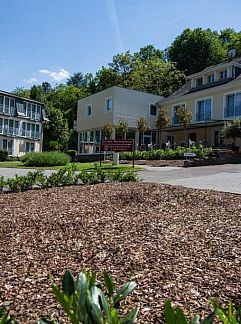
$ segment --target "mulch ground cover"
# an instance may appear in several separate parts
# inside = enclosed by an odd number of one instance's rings
[[[20,323],[35,323],[39,316],[56,317],[61,324],[66,321],[51,292],[49,274],[58,279],[66,269],[72,269],[75,275],[83,268],[97,271],[99,279],[104,269],[108,271],[119,284],[134,278],[138,283],[138,287],[124,306],[125,310],[136,305],[140,305],[139,323],[161,323],[163,302],[168,298],[188,311],[200,314],[208,313],[210,309],[209,299],[216,296],[222,303],[229,300],[240,301],[241,293],[241,196],[232,194],[145,183],[120,183],[118,184],[102,184],[91,186],[75,186],[42,190],[35,190],[17,194],[0,194],[0,288],[4,305],[19,319]]]

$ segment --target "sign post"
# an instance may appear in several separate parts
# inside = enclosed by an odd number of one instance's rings
[[[102,151],[119,152],[132,152],[133,154],[133,168],[134,166],[134,142],[131,138],[131,140],[101,140],[100,151],[100,167],[101,165],[101,153]]]

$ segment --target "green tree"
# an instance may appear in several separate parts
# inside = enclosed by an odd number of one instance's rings
[[[237,119],[230,122],[227,122],[224,126],[223,132],[224,136],[225,137],[229,139],[230,138],[232,138],[235,146],[236,144],[236,140],[237,138],[241,138],[241,119]]]
[[[44,103],[46,100],[46,96],[43,88],[42,85],[33,85],[30,90],[30,99],[38,101]]]
[[[16,87],[12,92],[13,94],[21,97],[30,99],[30,89],[27,89],[23,87]]]
[[[155,126],[157,127],[158,133],[158,147],[160,147],[161,141],[161,136],[162,130],[168,126],[169,120],[167,113],[167,112],[164,108],[160,107],[159,109],[159,113],[158,117],[155,122]]]
[[[128,87],[132,89],[144,91],[164,96],[166,97],[182,86],[186,81],[186,77],[184,73],[179,71],[174,63],[169,62],[165,62],[157,58],[152,58],[147,61],[143,62],[137,59],[133,65],[133,69],[129,76],[127,83],[126,81]]]
[[[126,139],[126,134],[128,131],[128,122],[125,120],[119,120],[118,124],[115,127],[118,132],[121,136],[122,138]]]
[[[137,129],[142,136],[141,144],[143,143],[144,139],[144,131],[145,133],[148,129],[148,123],[145,117],[141,117],[137,120],[136,125]],[[137,144],[140,145],[140,143]]]
[[[176,116],[180,124],[184,127],[185,131],[185,145],[187,145],[187,136],[186,131],[188,126],[192,120],[192,112],[188,110],[186,106],[185,105],[181,105],[176,111]]]
[[[208,66],[214,65],[223,62],[227,57],[227,49],[224,48],[217,32],[215,32],[210,29],[205,30],[198,28],[192,30],[187,28],[180,35],[175,38],[168,51],[168,57],[170,61],[177,63],[177,68],[181,70],[186,72],[187,75],[193,74],[202,70]]]
[[[141,60],[142,62],[146,62],[151,59],[156,58],[162,60],[164,60],[164,55],[162,51],[158,49],[157,49],[152,45],[147,45],[141,48],[140,48],[139,52],[134,53],[134,60],[137,59]]]
[[[68,121],[63,117],[63,113],[59,110],[49,105],[46,108],[47,118],[48,116],[49,122],[46,124],[44,124],[44,142],[43,144],[44,150],[65,150],[68,148],[69,134]]]
[[[113,86],[117,86],[122,84],[122,80],[121,77],[116,71],[109,67],[109,68],[102,67],[102,69],[97,72],[95,78],[95,83],[96,85],[95,90],[96,92],[104,90]]]

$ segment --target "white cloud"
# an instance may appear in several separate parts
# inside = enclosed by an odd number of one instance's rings
[[[1,64],[5,64],[6,63],[5,59],[1,59]]]
[[[117,13],[115,2],[115,0],[105,0],[108,13],[110,21],[113,27],[114,32],[118,48],[117,50],[123,52],[125,51],[122,37],[120,29],[120,26]]]
[[[30,84],[33,84],[38,82],[39,81],[35,78],[33,77],[27,80],[24,81],[28,83]]]
[[[60,81],[61,81],[68,78],[70,75],[70,73],[66,70],[62,68],[57,72],[52,71],[45,69],[41,69],[40,68],[39,73],[47,75],[51,78],[59,82]]]

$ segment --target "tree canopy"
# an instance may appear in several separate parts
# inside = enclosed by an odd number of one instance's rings
[[[177,62],[177,68],[183,71],[186,71],[187,75],[193,74],[202,70],[208,66],[214,65],[222,62],[226,60],[228,55],[227,50],[223,45],[218,33],[209,29],[204,30],[200,28],[192,29],[187,28],[178,36],[175,39],[168,50],[168,59],[173,62]]]

